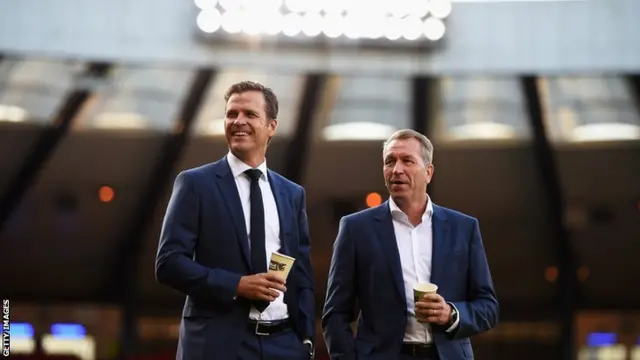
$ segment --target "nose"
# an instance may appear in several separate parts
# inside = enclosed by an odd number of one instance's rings
[[[401,162],[399,161],[397,161],[394,165],[393,169],[392,170],[393,174],[399,174],[403,173],[403,166]]]
[[[240,114],[234,119],[233,124],[239,124],[241,125],[246,123],[246,117],[242,114]]]

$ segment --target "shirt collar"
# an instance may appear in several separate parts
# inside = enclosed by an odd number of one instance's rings
[[[401,216],[405,217],[407,216],[398,206],[390,196],[389,199],[389,205],[390,211],[392,216]],[[430,198],[427,194],[427,205],[424,213],[422,217],[422,220],[430,219],[433,213],[433,204],[430,200]]]
[[[243,174],[246,170],[253,169],[253,168],[245,163],[229,151],[227,155],[227,160],[231,170],[234,177],[235,178]],[[262,173],[261,179],[267,180],[267,171],[266,158],[256,169],[260,170]]]

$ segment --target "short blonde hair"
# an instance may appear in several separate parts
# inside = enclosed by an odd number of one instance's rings
[[[431,164],[433,160],[433,156],[434,148],[432,142],[424,135],[414,130],[410,129],[403,129],[395,132],[384,142],[383,147],[383,156],[386,149],[389,143],[395,140],[399,140],[416,139],[420,143],[421,147],[421,155],[425,165]]]

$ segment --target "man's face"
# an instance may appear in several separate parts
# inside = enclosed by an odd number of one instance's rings
[[[421,155],[421,146],[419,140],[413,139],[394,140],[387,144],[383,154],[384,172],[384,177],[386,186],[391,196],[395,199],[409,200],[424,195],[426,191],[426,186],[431,180],[434,170],[433,165],[425,163]]]
[[[268,119],[266,113],[266,102],[263,94],[259,91],[247,91],[247,92],[232,94],[226,105],[225,135],[230,148],[235,154],[246,155],[251,156],[260,152],[265,153],[268,141],[275,134],[277,125],[277,119]]]

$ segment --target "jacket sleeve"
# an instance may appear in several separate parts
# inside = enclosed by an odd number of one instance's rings
[[[470,295],[468,301],[453,302],[459,313],[459,322],[457,328],[449,333],[456,339],[466,338],[489,330],[496,326],[498,320],[499,306],[481,236],[478,221],[474,218],[470,239],[470,252],[468,276],[469,281],[467,293]]]
[[[203,267],[193,260],[198,238],[199,200],[188,173],[182,172],[177,176],[163,222],[159,242],[155,265],[155,273],[157,281],[189,296],[201,301],[213,301],[221,303],[232,303],[241,275],[221,269]]]
[[[300,321],[304,328],[303,333],[303,337],[315,342],[315,300],[314,277],[311,259],[311,242],[309,232],[308,220],[306,210],[306,196],[304,190],[301,191],[298,212],[298,225],[299,237],[298,252],[294,266],[298,293],[298,306],[301,317]]]

